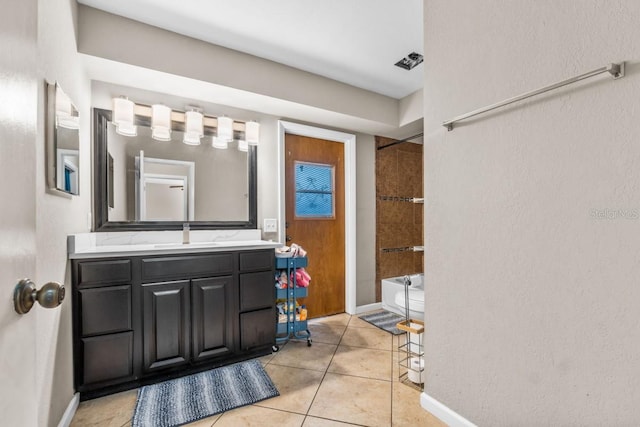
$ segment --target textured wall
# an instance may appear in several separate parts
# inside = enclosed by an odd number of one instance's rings
[[[402,199],[423,197],[423,184],[422,145],[411,143],[403,143],[380,150],[376,150],[376,301],[381,301],[381,279],[411,274],[423,271],[423,253],[398,250],[404,248],[423,245],[423,205],[410,202]],[[395,140],[376,136],[376,147],[388,144]]]
[[[428,379],[425,392],[475,423],[488,426],[595,425],[637,425],[640,414],[640,285],[640,107],[640,1],[513,1],[453,2],[446,0],[426,0],[425,5],[425,206],[426,335]],[[447,132],[440,122],[471,110],[604,65],[615,60],[629,60],[626,78],[615,80],[603,75],[480,117]]]
[[[281,64],[208,43],[81,5],[79,9],[79,51],[86,54],[178,75],[279,99],[293,102],[389,125],[395,127],[398,122],[398,103],[396,99],[358,88]],[[166,56],[153,54],[159,45],[165,52],[171,52],[169,61]],[[251,70],[251,72],[241,72],[237,70]],[[129,49],[121,49],[125,44]]]

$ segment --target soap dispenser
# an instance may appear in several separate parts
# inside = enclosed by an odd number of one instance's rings
[[[183,226],[183,244],[189,244],[190,242],[190,228],[189,223],[184,223]]]

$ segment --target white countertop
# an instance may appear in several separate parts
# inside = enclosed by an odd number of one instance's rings
[[[265,249],[281,247],[282,243],[260,240],[260,230],[196,230],[190,232],[190,243],[182,244],[182,231],[169,231],[86,233],[68,236],[68,259],[86,259],[90,258],[171,254],[215,252],[237,250],[244,250]]]

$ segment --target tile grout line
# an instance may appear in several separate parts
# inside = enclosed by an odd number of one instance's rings
[[[309,412],[312,407],[314,402],[321,387],[326,377],[328,370],[332,363],[338,348],[342,340],[350,322],[351,322],[352,315],[349,320],[345,326],[344,330],[342,333],[331,358],[326,368],[321,380],[315,393],[307,409],[303,423],[303,425],[309,415]],[[338,421],[340,420],[331,419],[331,421]]]

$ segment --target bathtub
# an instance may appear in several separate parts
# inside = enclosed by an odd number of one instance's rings
[[[382,308],[396,313],[405,317],[405,311],[404,276],[400,276],[384,279],[382,279],[381,288],[382,286]],[[421,273],[408,276],[411,278],[411,285],[409,288],[409,313],[411,318],[418,320],[424,320],[424,275]]]

